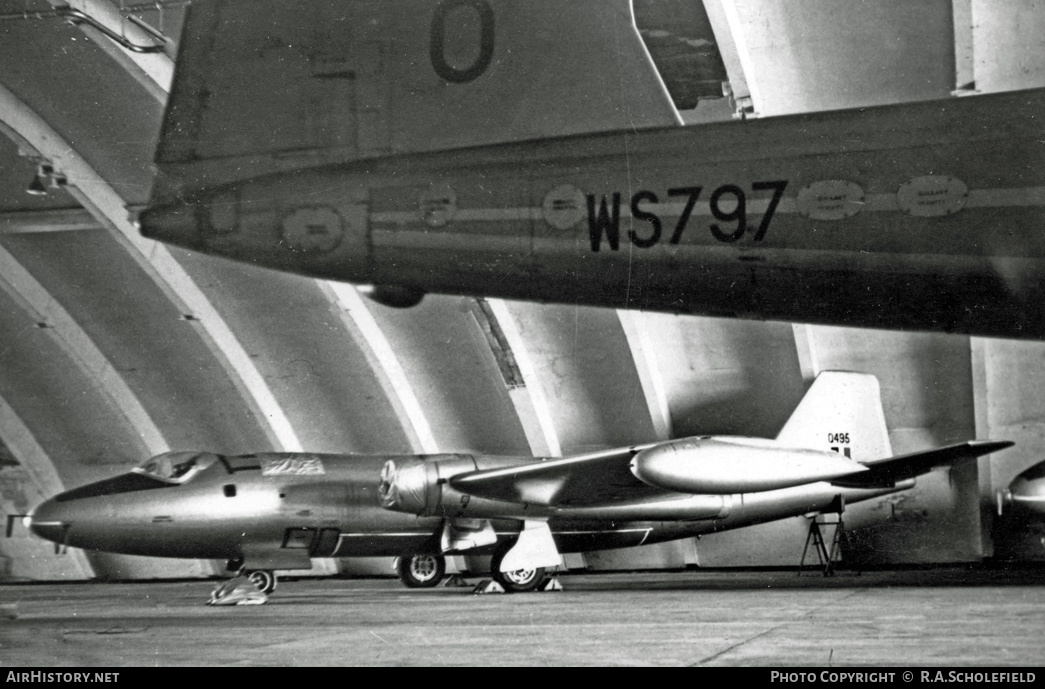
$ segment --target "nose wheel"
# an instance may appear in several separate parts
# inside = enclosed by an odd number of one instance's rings
[[[445,571],[445,557],[438,555],[428,554],[399,557],[397,564],[397,572],[403,584],[409,588],[429,588],[437,586],[443,578]]]
[[[266,594],[272,593],[277,586],[278,580],[276,573],[272,570],[248,570],[242,574],[260,591]]]

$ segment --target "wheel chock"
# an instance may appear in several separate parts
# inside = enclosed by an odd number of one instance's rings
[[[452,588],[467,587],[469,585],[465,579],[459,574],[454,574],[449,576],[443,584],[443,587]]]
[[[486,594],[502,594],[506,592],[500,584],[495,581],[487,579],[483,579],[473,590],[473,594],[477,595]]]
[[[550,577],[540,584],[537,590],[543,592],[556,591],[560,591],[564,590],[563,587],[557,577]]]

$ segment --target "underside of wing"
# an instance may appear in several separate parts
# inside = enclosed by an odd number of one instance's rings
[[[455,476],[448,481],[456,490],[479,497],[516,503],[564,507],[579,507],[642,499],[666,494],[665,491],[643,483],[632,474],[629,464],[634,455],[649,446],[634,446],[565,458],[540,461],[508,468],[477,471]]]
[[[864,464],[869,470],[834,480],[832,484],[840,487],[863,488],[889,487],[900,481],[907,480],[941,467],[948,467],[961,460],[972,458],[1002,450],[1013,445],[1012,441],[970,441],[931,450],[906,454]]]

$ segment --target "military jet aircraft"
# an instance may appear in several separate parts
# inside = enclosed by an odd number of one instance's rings
[[[560,458],[505,457],[481,455],[375,456],[280,453],[232,456],[203,452],[173,452],[156,456],[132,472],[62,493],[38,506],[29,518],[31,531],[58,544],[112,552],[163,557],[226,559],[231,571],[246,569],[262,588],[274,588],[277,569],[309,569],[311,557],[396,556],[400,579],[410,587],[435,586],[444,575],[446,553],[492,554],[491,575],[508,591],[530,591],[543,583],[546,568],[561,564],[560,554],[656,543],[816,512],[840,512],[844,505],[911,488],[918,474],[1011,446],[1007,441],[975,441],[893,457],[875,378],[862,373],[826,372],[820,374],[775,440],[740,437],[695,437]]]
[[[150,206],[138,217],[143,235],[195,250],[310,276],[366,284],[371,297],[388,305],[412,306],[428,291],[722,316],[1035,338],[1045,338],[1045,120],[1045,89],[851,110],[684,126],[635,27],[629,0],[340,0],[218,0],[192,4],[187,14],[175,80],[157,152],[158,180]]]

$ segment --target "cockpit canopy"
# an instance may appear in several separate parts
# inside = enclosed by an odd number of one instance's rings
[[[155,478],[170,484],[183,484],[189,481],[199,473],[216,462],[218,458],[216,454],[193,451],[171,451],[151,458],[138,467],[134,468],[132,472]]]

